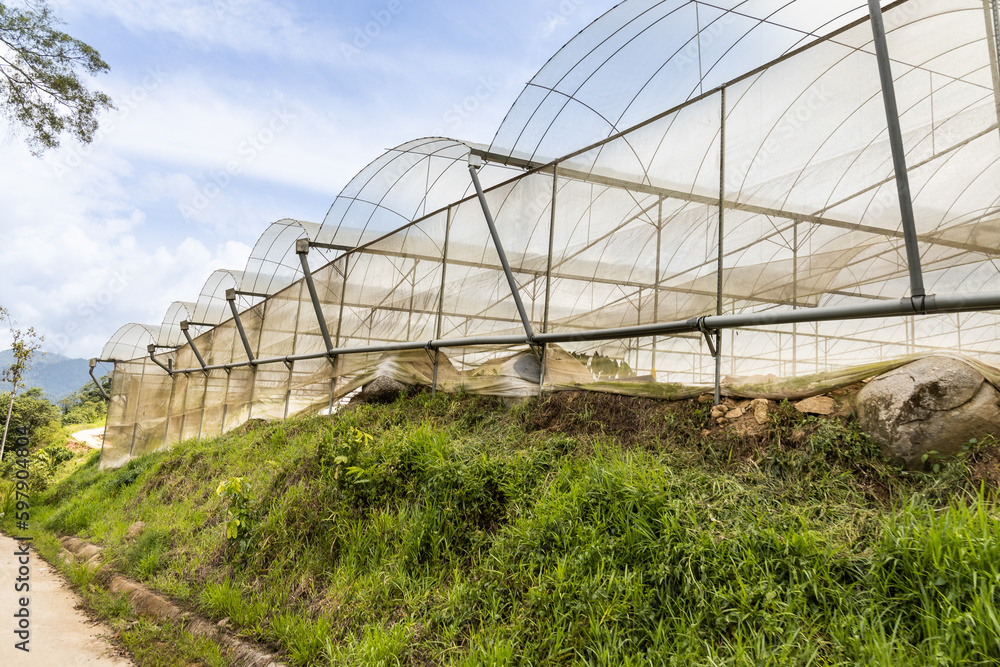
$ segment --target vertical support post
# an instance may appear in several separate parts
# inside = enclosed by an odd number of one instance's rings
[[[557,212],[558,172],[558,163],[554,163],[550,214],[549,237],[546,268],[544,305],[543,310],[543,333],[548,333],[549,329],[551,290],[551,278],[554,249],[554,235]],[[544,387],[547,365],[547,345],[543,345],[540,363],[539,395],[541,395]]]
[[[182,332],[193,352],[203,371],[206,372],[205,370],[206,364],[203,358],[193,340],[189,332],[189,322],[185,320],[180,323],[180,328]]]
[[[994,32],[994,38],[993,40],[996,53],[997,61],[1000,62],[1000,10],[998,10],[998,5],[997,0],[987,0],[991,6]]]
[[[654,322],[659,322],[659,299],[661,276],[661,248],[662,244],[663,198],[661,197],[658,202],[657,211],[656,255],[655,278],[653,293],[654,303],[654,311],[653,318]],[[654,335],[652,342],[652,356],[651,369],[654,382],[657,380],[656,373],[656,362],[658,342],[658,337]]]
[[[925,296],[921,264],[905,156],[905,149],[902,138],[898,109],[882,13],[879,0],[868,0],[875,48],[881,83],[889,137],[892,154],[906,250],[911,289],[911,297],[916,298]]]
[[[346,290],[349,271],[349,255],[343,255],[343,277],[336,334],[335,344],[338,349],[341,344],[342,325],[344,312],[344,307],[346,296]]]
[[[720,129],[720,188],[718,222],[717,292],[717,301],[716,314],[720,317],[723,313],[723,286],[725,213],[726,145],[726,87],[722,86],[720,93],[721,100]],[[716,339],[714,400],[715,405],[719,405],[721,401],[721,362],[723,346],[722,333],[720,329],[716,334]]]
[[[442,252],[442,261],[441,280],[439,293],[437,319],[435,330],[435,339],[441,339],[443,330],[444,297],[446,288],[448,257],[449,251],[450,233],[453,217],[453,207],[448,207],[446,217],[446,224],[444,244]],[[432,381],[432,395],[436,394],[438,378],[440,349],[435,349],[434,354],[433,376]]]
[[[144,385],[145,375],[145,366],[143,366],[142,374],[140,376],[140,380],[135,403],[136,403],[134,416],[132,440],[130,446],[129,458],[133,455],[137,432],[139,417],[141,406],[142,390]]]
[[[983,0],[984,6],[984,15],[989,54],[991,63],[992,78],[994,89],[994,96],[998,120],[1000,117],[1000,15],[997,0]]]
[[[226,299],[233,315],[236,326],[247,356],[248,360],[252,362],[255,358],[243,325],[241,319],[236,303],[236,290],[232,288],[226,290]]]
[[[514,278],[501,241],[499,237],[493,217],[477,174],[477,169],[482,166],[482,158],[475,156],[470,156],[469,163],[469,170],[490,231],[491,236],[518,312],[527,337],[529,341],[533,340],[534,334],[517,286]]]
[[[296,252],[300,260],[303,272],[303,276],[310,295],[324,343],[327,351],[334,349],[327,326],[308,262],[307,257],[309,250],[309,240],[306,238],[299,238],[296,243]]]
[[[792,294],[793,310],[798,310],[798,273],[799,259],[798,255],[799,237],[799,220],[793,221],[793,273]],[[797,368],[798,360],[798,324],[792,324],[792,376],[797,378],[798,374]]]

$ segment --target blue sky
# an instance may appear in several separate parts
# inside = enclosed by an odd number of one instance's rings
[[[114,97],[118,109],[105,116],[102,130],[92,146],[81,146],[69,139],[41,159],[32,157],[17,133],[7,126],[0,135],[2,197],[0,201],[0,300],[21,327],[32,326],[46,337],[46,350],[74,357],[95,357],[113,331],[126,322],[159,323],[172,300],[193,301],[214,268],[242,268],[254,242],[269,223],[285,217],[321,222],[334,198],[354,175],[385,150],[417,137],[445,135],[487,144],[526,82],[565,42],[616,3],[612,0],[511,0],[501,3],[394,0],[361,0],[333,3],[299,0],[49,0],[68,32],[97,48],[112,69],[94,84]]]

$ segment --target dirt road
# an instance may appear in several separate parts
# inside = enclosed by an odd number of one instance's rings
[[[102,447],[105,428],[103,426],[97,428],[79,431],[72,434],[72,438],[94,449],[99,449]]]
[[[111,632],[105,627],[90,621],[77,607],[79,600],[64,579],[32,550],[24,552],[19,542],[0,534],[0,619],[0,665],[22,667],[131,667],[134,663],[117,655],[105,638]],[[19,650],[19,644],[30,651]],[[22,644],[26,637],[28,644]]]

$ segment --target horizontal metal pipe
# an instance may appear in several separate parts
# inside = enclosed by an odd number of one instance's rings
[[[658,335],[741,328],[758,326],[904,316],[919,314],[939,314],[1000,309],[1000,292],[972,294],[917,297],[869,304],[747,314],[699,317],[672,322],[580,332],[562,332],[537,334],[531,339],[523,335],[491,336],[409,342],[335,349],[328,352],[266,359],[174,371],[178,373],[214,370],[318,359],[339,355],[492,345],[503,346],[648,337]]]

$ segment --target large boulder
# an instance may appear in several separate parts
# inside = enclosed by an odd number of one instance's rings
[[[912,469],[921,469],[926,461],[949,457],[961,452],[964,444],[988,434],[1000,436],[1000,392],[977,371],[958,359],[934,356],[919,360],[874,378],[857,395],[857,410],[860,426],[882,449],[883,455],[893,463],[905,465]]]

